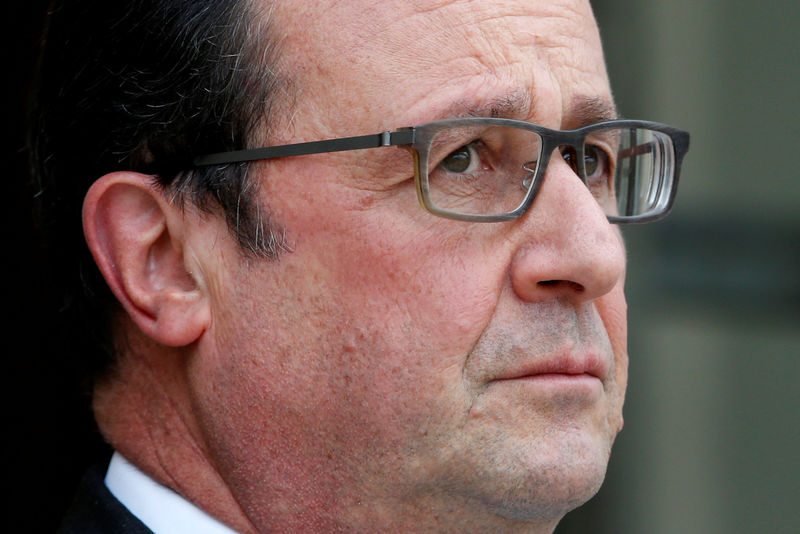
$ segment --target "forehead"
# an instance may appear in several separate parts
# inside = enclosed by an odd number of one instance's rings
[[[389,129],[458,115],[489,114],[525,119],[557,127],[567,127],[563,119],[574,99],[611,101],[598,31],[588,1],[573,0],[417,1],[396,2],[350,0],[281,3],[275,9],[286,67],[296,91],[294,117],[314,121],[319,135],[343,135],[362,132],[364,121],[373,129]]]

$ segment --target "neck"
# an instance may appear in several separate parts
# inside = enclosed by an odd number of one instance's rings
[[[96,384],[93,393],[93,408],[100,431],[111,446],[154,480],[174,490],[186,499],[216,518],[240,532],[256,532],[226,484],[207,449],[195,420],[186,386],[184,363],[189,356],[182,350],[163,346],[135,334],[127,337],[113,371]]]

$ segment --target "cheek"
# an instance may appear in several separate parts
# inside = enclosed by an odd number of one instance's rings
[[[379,429],[386,439],[404,439],[427,424],[427,420],[457,418],[467,407],[467,394],[462,387],[465,360],[490,321],[497,304],[503,269],[490,265],[480,247],[473,247],[472,256],[462,229],[449,239],[441,239],[447,223],[429,215],[414,205],[421,218],[376,211],[339,211],[335,219],[317,221],[297,234],[295,252],[285,257],[296,291],[312,296],[302,305],[317,339],[307,352],[321,354],[331,365],[320,370],[328,377],[339,376],[342,386],[328,391],[332,405],[342,405],[352,419],[372,422],[372,433]]]
[[[248,390],[247,399],[229,399],[228,404],[239,403],[229,417],[246,414],[252,420],[251,433],[240,437],[243,442],[280,433],[291,442],[340,447],[335,451],[308,450],[308,457],[346,459],[356,450],[390,450],[439,421],[457,419],[466,411],[468,397],[462,386],[465,360],[490,321],[496,307],[505,271],[499,254],[488,255],[473,227],[433,217],[419,208],[412,188],[408,200],[367,203],[362,199],[371,195],[326,182],[313,192],[272,191],[267,183],[264,192],[275,220],[284,225],[291,250],[273,262],[255,263],[241,270],[218,301],[228,314],[218,318],[219,352],[234,361],[218,363],[217,380],[227,391]],[[304,429],[314,429],[315,436],[300,435]],[[313,176],[298,176],[297,181],[312,180]]]
[[[614,377],[618,398],[618,406],[615,406],[617,413],[609,414],[618,420],[617,431],[622,428],[622,416],[621,412],[627,386],[628,370],[627,329],[627,306],[621,281],[611,292],[596,301],[596,305],[611,342],[614,354]]]
[[[418,357],[434,360],[434,365],[453,365],[466,356],[490,320],[498,299],[503,269],[489,264],[484,256],[479,257],[480,247],[470,256],[463,229],[445,239],[443,229],[449,223],[423,212],[418,205],[408,207],[413,214],[381,213],[378,209],[356,212],[340,212],[335,220],[320,222],[297,238],[297,259],[303,258],[299,267],[325,287],[320,290],[321,299],[331,299],[341,320],[367,333],[367,338],[381,337],[389,347],[410,351],[401,356],[408,361]]]
[[[606,329],[614,351],[617,356],[622,355],[627,356],[627,306],[622,282],[620,282],[607,294],[600,298],[596,302],[596,306]]]

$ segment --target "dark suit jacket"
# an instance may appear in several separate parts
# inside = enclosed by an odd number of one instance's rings
[[[110,492],[104,484],[105,468],[99,465],[93,467],[87,474],[79,487],[77,495],[62,524],[59,534],[152,534],[154,533],[126,509]]]

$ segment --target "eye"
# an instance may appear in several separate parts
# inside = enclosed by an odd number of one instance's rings
[[[586,173],[586,177],[587,181],[596,184],[606,181],[609,170],[609,155],[601,148],[594,145],[586,145],[584,148],[584,162]]]
[[[473,143],[470,143],[461,147],[447,155],[442,161],[440,165],[449,172],[456,173],[469,173],[477,170],[479,163],[479,155]]]
[[[579,173],[577,162],[577,157],[574,148],[566,146],[560,147],[560,151],[563,159],[572,169],[576,174],[580,174]]]

